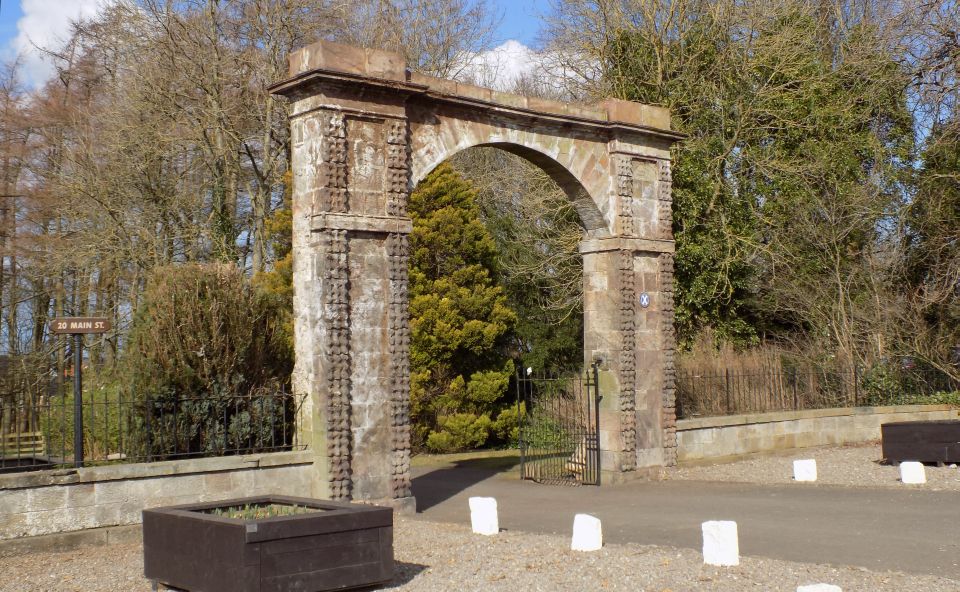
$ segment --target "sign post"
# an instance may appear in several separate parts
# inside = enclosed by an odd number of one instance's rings
[[[77,468],[82,467],[84,459],[83,440],[82,385],[82,350],[84,334],[101,334],[111,330],[111,323],[109,319],[102,317],[64,317],[55,319],[50,322],[49,329],[52,334],[68,334],[74,337],[73,351],[74,355],[74,464]]]
[[[82,398],[82,354],[83,338],[81,334],[73,334],[74,342],[73,347],[74,353],[74,446],[74,463],[77,468],[82,467],[84,458],[83,431]]]

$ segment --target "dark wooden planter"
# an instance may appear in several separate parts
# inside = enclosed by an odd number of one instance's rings
[[[392,509],[374,506],[281,496],[265,496],[143,510],[144,571],[146,578],[174,588],[196,592],[300,591],[312,592],[374,585],[388,582],[393,578]],[[299,515],[254,519],[229,518],[209,513],[213,509],[264,503],[297,505],[323,510]]]
[[[960,420],[939,420],[937,421],[917,421],[885,424],[881,424],[882,444],[882,453],[885,460],[892,462],[901,462],[908,461],[954,463],[960,462]]]

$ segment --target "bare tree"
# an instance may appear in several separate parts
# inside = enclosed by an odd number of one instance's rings
[[[490,48],[498,21],[486,0],[359,0],[350,14],[349,27],[338,37],[347,42],[366,47],[379,48],[397,52],[405,56],[409,66],[415,70],[443,78],[457,79],[466,75],[476,54]]]
[[[4,123],[0,160],[7,189],[0,204],[0,247],[4,255],[0,278],[4,346],[49,351],[56,343],[44,327],[49,316],[95,312],[113,315],[118,332],[93,345],[90,363],[110,367],[118,356],[122,335],[132,322],[147,276],[158,266],[215,259],[229,260],[252,275],[271,268],[273,256],[266,226],[273,213],[285,207],[289,157],[287,105],[265,89],[287,75],[286,54],[317,39],[368,40],[386,45],[400,43],[417,47],[410,64],[440,74],[454,73],[469,52],[486,46],[491,24],[484,2],[358,3],[345,0],[127,0],[111,3],[93,19],[74,24],[66,44],[45,49],[57,75],[41,88],[25,93],[4,85]],[[390,38],[397,27],[384,25],[395,18],[406,38]],[[364,15],[379,14],[379,29]]]

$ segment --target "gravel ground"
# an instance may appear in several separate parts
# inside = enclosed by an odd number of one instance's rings
[[[927,485],[903,485],[899,480],[899,466],[880,464],[882,456],[879,443],[859,446],[835,447],[791,451],[790,455],[760,456],[723,464],[678,467],[667,472],[667,479],[682,480],[737,482],[764,484],[784,484],[793,482],[793,460],[814,458],[817,462],[818,481],[814,483],[801,483],[797,485],[833,485],[863,487],[917,487],[932,490],[960,490],[960,469],[955,466],[938,467],[934,465],[927,465],[925,469]]]
[[[494,537],[475,536],[464,526],[403,519],[396,524],[395,549],[398,570],[392,589],[418,591],[566,591],[599,590],[643,592],[725,591],[794,592],[798,585],[822,582],[841,586],[845,592],[901,592],[908,589],[929,592],[960,592],[960,582],[937,577],[873,572],[860,568],[816,565],[748,557],[736,568],[703,567],[700,554],[692,550],[636,545],[609,545],[595,553],[570,552],[568,537],[505,531]],[[134,544],[83,548],[65,553],[41,553],[0,559],[0,591],[30,592],[34,591],[135,592],[151,589],[142,576],[141,546]]]

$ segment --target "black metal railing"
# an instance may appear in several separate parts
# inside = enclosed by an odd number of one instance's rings
[[[600,484],[600,470],[598,369],[596,365],[581,375],[549,375],[535,376],[520,373],[515,378],[520,419],[519,430],[520,465],[521,478],[540,482],[560,484]]]
[[[300,426],[300,407],[304,398],[283,391],[259,392],[242,396],[185,396],[170,392],[141,396],[105,390],[95,390],[83,394],[78,426],[73,396],[40,393],[0,401],[0,472],[7,472],[62,467],[155,461],[305,449],[305,444],[297,439]],[[75,448],[75,434],[82,435],[83,446],[78,459]]]
[[[680,368],[676,374],[677,418],[731,415],[795,410],[949,402],[960,402],[960,381],[943,371],[933,368],[922,368],[906,365],[892,368],[888,366],[860,367],[804,367],[757,371],[741,371],[730,369],[719,371],[697,371]]]

